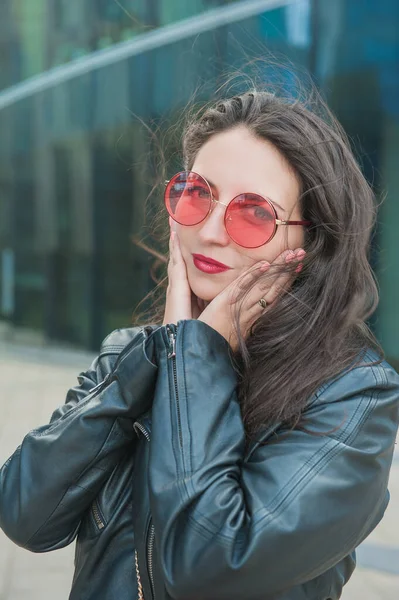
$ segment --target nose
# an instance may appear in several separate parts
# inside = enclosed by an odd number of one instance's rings
[[[211,209],[211,211],[203,222],[199,224],[198,236],[204,245],[217,244],[223,246],[229,245],[230,239],[224,224],[224,217],[226,208],[226,204],[214,199],[213,198]]]

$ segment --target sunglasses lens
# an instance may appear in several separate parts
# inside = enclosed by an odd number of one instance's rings
[[[164,197],[165,205],[170,216],[179,223],[185,225],[193,225],[202,221],[208,214],[211,203],[211,194],[208,186],[205,180],[197,174],[192,172],[180,172],[171,179],[166,187]]]
[[[225,222],[226,228],[231,238],[238,244],[248,248],[253,248],[258,247],[264,244],[273,236],[276,225],[275,220],[276,216],[273,209],[269,202],[263,198],[255,194],[246,193],[235,197],[230,203],[226,211]]]

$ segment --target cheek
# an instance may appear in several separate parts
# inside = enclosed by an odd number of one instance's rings
[[[281,253],[288,249],[294,250],[298,248],[303,248],[304,238],[304,233],[302,227],[292,226],[290,227],[280,226],[279,229],[273,239],[262,247],[254,250],[253,258],[253,262],[264,260],[271,262],[275,260]]]

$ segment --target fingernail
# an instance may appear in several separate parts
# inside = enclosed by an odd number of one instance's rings
[[[301,262],[295,270],[295,273],[300,273],[303,268],[303,264]]]
[[[302,259],[306,254],[307,253],[303,250],[301,250],[296,254],[296,258],[298,259]]]
[[[259,268],[262,272],[266,271],[270,266],[270,263],[268,262],[262,262]]]

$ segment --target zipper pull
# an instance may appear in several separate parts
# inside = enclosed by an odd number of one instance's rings
[[[168,359],[173,358],[176,356],[176,336],[174,332],[171,328],[168,327],[167,329],[170,342],[170,351],[167,356]]]

